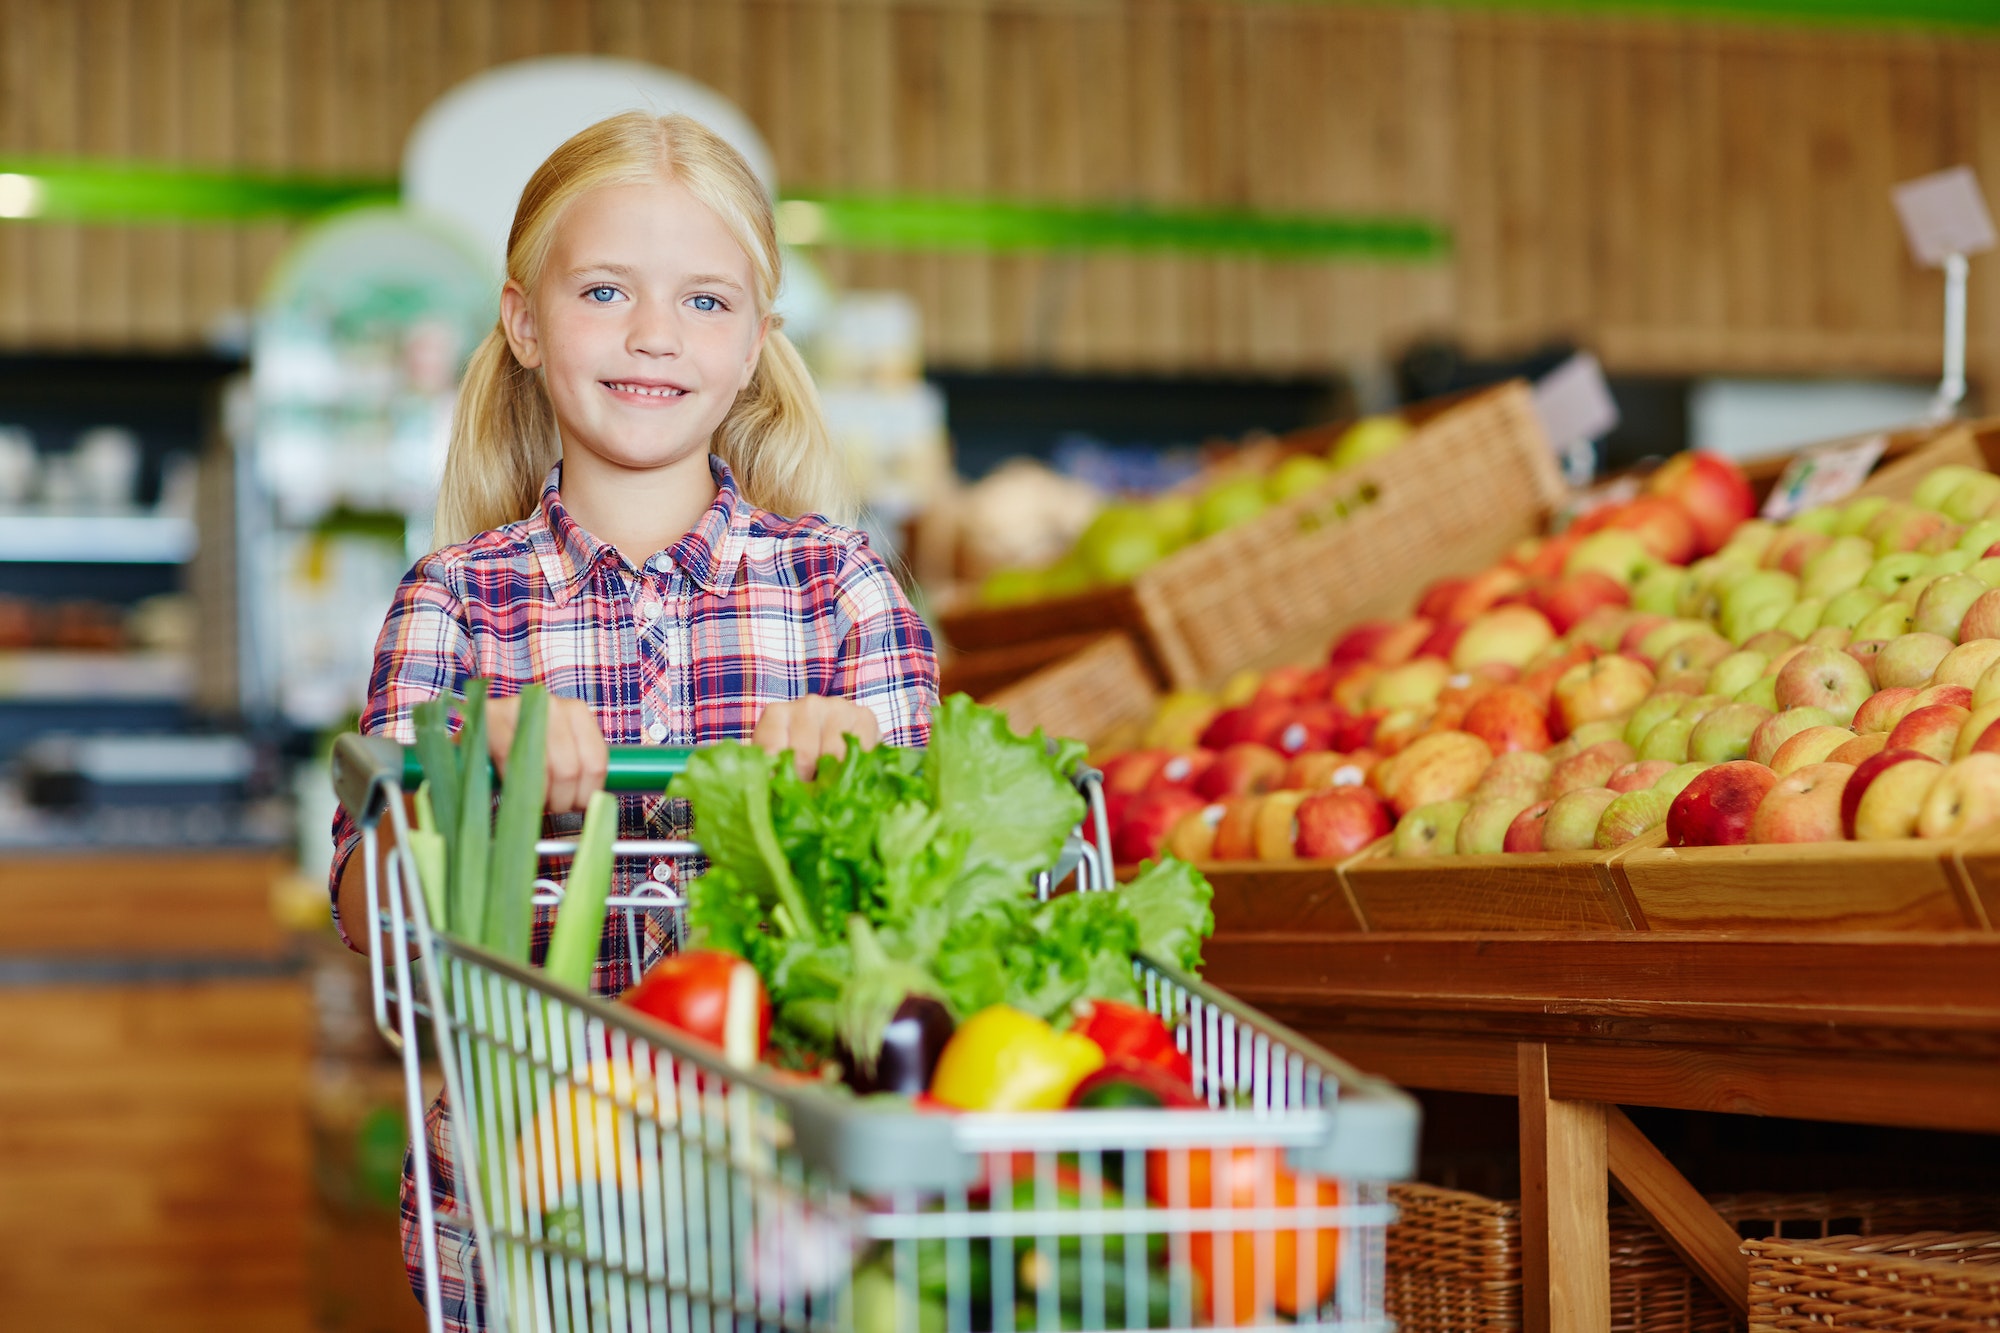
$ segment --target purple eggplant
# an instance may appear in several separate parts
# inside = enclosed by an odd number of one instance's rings
[[[846,1083],[858,1094],[889,1093],[915,1096],[927,1090],[941,1053],[956,1029],[949,1011],[940,1001],[927,995],[911,994],[904,997],[884,1029],[879,1046],[870,1059],[843,1048],[839,1053]]]

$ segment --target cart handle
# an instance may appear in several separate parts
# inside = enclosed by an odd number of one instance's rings
[[[365,826],[379,817],[387,786],[393,782],[412,792],[423,781],[423,770],[415,748],[381,737],[346,733],[335,740],[332,768],[335,791],[344,806]],[[618,745],[609,747],[605,789],[614,792],[663,792],[669,780],[683,772],[693,751],[689,747]]]

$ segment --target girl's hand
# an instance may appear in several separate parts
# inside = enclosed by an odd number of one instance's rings
[[[591,796],[603,788],[608,762],[608,747],[592,709],[583,701],[550,696],[546,748],[547,774],[546,810],[552,814],[584,810]],[[518,697],[490,699],[486,706],[485,721],[493,763],[504,781],[504,768],[517,726],[519,707]]]
[[[822,757],[844,755],[846,735],[857,736],[863,749],[873,749],[880,741],[879,724],[874,712],[845,698],[808,695],[796,700],[773,703],[765,708],[754,729],[751,742],[773,756],[792,749],[799,777],[811,780]]]

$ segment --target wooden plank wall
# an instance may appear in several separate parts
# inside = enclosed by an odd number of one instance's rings
[[[1376,210],[1441,216],[1460,238],[1453,263],[1427,268],[1146,256],[826,255],[839,283],[905,287],[923,303],[932,360],[949,365],[1279,372],[1325,368],[1443,329],[1495,350],[1554,336],[1582,337],[1626,369],[1929,373],[1938,357],[1939,283],[1908,262],[1884,195],[1893,180],[1968,161],[2000,192],[2000,39],[1494,14],[1413,7],[1147,0],[0,0],[0,152],[84,154],[330,172],[394,174],[404,134],[432,97],[484,66],[546,52],[598,52],[646,59],[689,73],[736,99],[766,129],[789,186],[1283,210]],[[0,224],[0,346],[183,346],[254,297],[284,228],[90,228]],[[2000,381],[2000,259],[1975,265],[1975,366]]]

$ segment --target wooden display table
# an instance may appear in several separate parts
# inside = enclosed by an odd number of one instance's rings
[[[1608,1320],[1607,1174],[1718,1291],[1742,1307],[1747,1269],[1729,1229],[1617,1109],[1621,1104],[1923,1128],[2000,1132],[2000,933],[1879,934],[1788,938],[1682,933],[1472,935],[1317,932],[1291,928],[1221,931],[1207,948],[1206,979],[1301,1030],[1363,1068],[1415,1088],[1515,1095],[1521,1102],[1525,1294],[1530,1329],[1573,1333],[1603,1328]]]

